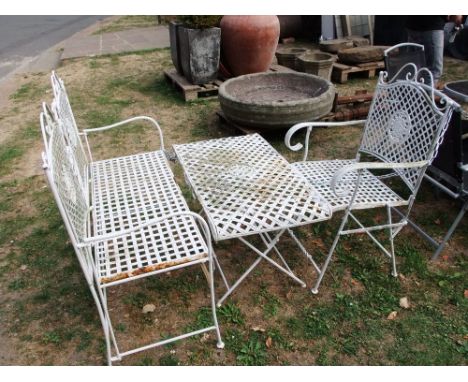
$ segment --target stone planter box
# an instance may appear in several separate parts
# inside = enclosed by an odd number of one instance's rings
[[[285,48],[287,49],[282,49],[277,51],[275,54],[279,65],[281,65],[289,68],[294,70],[298,70],[297,66],[296,59],[298,56],[307,52],[308,52],[308,49],[304,48]]]
[[[178,37],[178,28],[183,24],[172,20],[169,24],[169,35],[170,39],[171,57],[174,66],[179,74],[183,75],[183,72],[180,60],[179,44]]]
[[[332,69],[335,58],[333,55],[327,53],[309,52],[301,55],[297,57],[297,64],[299,71],[319,76],[330,81],[331,77]]]
[[[192,29],[181,26],[177,27],[177,33],[179,44],[179,56],[183,74],[187,80],[193,84],[199,85],[210,82],[216,79],[218,73],[220,57],[220,51],[221,29],[216,27],[204,29]]]

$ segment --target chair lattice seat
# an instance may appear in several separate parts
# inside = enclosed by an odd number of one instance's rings
[[[92,208],[93,230],[95,235],[104,235],[117,231],[132,228],[152,219],[160,218],[175,212],[187,212],[189,209],[175,181],[162,150],[90,163],[92,186]],[[101,282],[106,283],[186,263],[208,257],[208,249],[194,219],[189,216],[178,216],[164,221],[122,238],[116,238],[99,243],[96,247],[97,266]]]
[[[341,196],[337,196],[333,191],[331,185],[331,181],[336,172],[342,167],[356,163],[356,160],[331,160],[327,161],[310,161],[293,163],[292,166],[302,173],[306,178],[331,205],[333,211],[344,210],[348,206],[353,193],[348,192]],[[352,208],[357,210],[362,209],[383,207],[387,205],[394,207],[408,204],[408,201],[402,198],[368,170],[364,170],[361,176],[361,182],[355,199]],[[354,189],[357,177],[356,172],[346,174],[339,184],[340,190],[352,191]]]

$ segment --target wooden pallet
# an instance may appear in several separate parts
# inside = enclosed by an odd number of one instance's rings
[[[375,76],[377,71],[384,69],[385,66],[384,61],[376,61],[367,63],[359,64],[355,66],[346,65],[341,63],[334,63],[332,71],[332,81],[340,83],[346,83],[350,74],[354,74],[357,73],[366,78],[371,78]]]
[[[245,127],[237,124],[227,119],[223,111],[219,110],[215,112],[219,118],[221,125],[228,128],[232,131],[235,132],[239,132],[246,135],[256,133],[260,133],[260,130],[252,128]]]
[[[178,73],[175,69],[164,70],[164,75],[167,81],[172,84],[173,87],[180,92],[181,92],[185,101],[191,101],[196,100],[200,98],[207,98],[217,96],[219,87],[222,83],[222,81],[217,79],[213,81],[206,84],[199,85],[195,85],[188,82],[186,78]]]

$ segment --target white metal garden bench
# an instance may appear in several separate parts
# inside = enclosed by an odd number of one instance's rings
[[[40,118],[45,147],[43,154],[43,166],[78,259],[98,309],[106,340],[108,364],[120,360],[125,356],[187,337],[213,330],[216,332],[218,348],[223,346],[216,315],[213,279],[213,255],[209,228],[203,218],[190,211],[174,178],[165,156],[162,131],[154,119],[144,116],[133,118],[108,126],[78,131],[63,82],[52,72],[52,82],[54,98],[50,109],[45,103]],[[109,314],[106,292],[108,288],[142,278],[197,264],[201,264],[209,283],[211,301],[213,325],[205,328],[123,352],[119,350]],[[89,135],[141,120],[151,122],[159,135],[161,147],[155,151],[97,161],[93,161],[88,141]]]
[[[401,72],[410,73],[405,80],[387,81],[386,72],[381,72],[370,109],[367,120],[334,123],[330,122],[306,122],[297,124],[290,128],[285,137],[285,145],[292,150],[297,151],[305,147],[303,160],[292,165],[303,174],[331,205],[333,212],[345,210],[344,216],[334,241],[322,266],[312,261],[319,276],[311,292],[316,293],[341,236],[358,233],[366,233],[391,260],[393,269],[392,276],[397,276],[394,248],[394,238],[407,223],[408,217],[427,167],[435,157],[454,110],[460,107],[457,103],[433,88],[432,83],[421,83],[420,78],[428,78],[432,81],[432,74],[425,68],[419,69],[413,64],[408,64],[411,68],[404,66],[393,78],[400,78]],[[309,139],[313,128],[320,126],[345,126],[364,123],[364,133],[355,159],[341,160],[307,161]],[[354,210],[371,209],[380,207],[387,208],[387,223],[366,227],[355,215]],[[402,196],[381,180],[386,178],[399,178],[406,187],[409,197]],[[372,232],[387,230],[391,249],[386,249]],[[292,145],[291,138],[296,132],[306,128],[305,146],[299,143]],[[405,205],[406,209],[399,221],[392,220],[392,210]],[[375,175],[370,170],[390,170],[392,173],[379,176]],[[377,162],[363,162],[360,154],[365,154]],[[345,229],[350,217],[354,227]],[[436,96],[441,98],[437,103]]]

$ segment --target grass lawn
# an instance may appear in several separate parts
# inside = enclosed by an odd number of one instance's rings
[[[390,274],[390,264],[368,238],[357,235],[342,240],[317,297],[300,287],[266,263],[262,263],[219,310],[220,325],[226,346],[224,350],[216,350],[214,334],[196,337],[125,358],[123,365],[468,365],[468,222],[465,217],[438,263],[428,261],[433,250],[408,227],[396,239],[397,264],[401,275],[395,280]],[[52,100],[49,73],[19,77],[20,87],[12,96],[10,106],[0,111],[0,123],[4,132],[0,138],[0,338],[0,362],[6,364],[39,365],[101,365],[105,363],[104,340],[97,312],[41,169],[42,141],[38,118],[42,101]],[[231,133],[221,128],[215,113],[219,106],[217,99],[185,103],[164,80],[163,69],[172,67],[169,50],[164,49],[132,54],[68,60],[57,71],[64,81],[80,128],[96,127],[141,114],[154,117],[162,126],[166,145],[226,136]],[[141,280],[109,291],[111,315],[122,350],[186,330],[201,327],[209,321],[208,290],[201,268],[193,267],[187,270]],[[158,147],[157,135],[151,127],[140,123],[91,137],[96,159],[138,152]],[[460,205],[443,195],[436,195],[429,185],[423,184],[412,216],[431,233],[442,237]],[[311,158],[353,158],[361,133],[361,127],[317,130],[313,132]],[[256,257],[236,240],[217,244],[215,249],[226,273],[233,278],[241,273]],[[342,215],[337,213],[331,221],[300,229],[297,233],[319,259],[331,243]],[[312,285],[316,273],[287,238],[280,243],[294,271]],[[468,63],[446,58],[445,81],[466,77]],[[337,87],[341,95],[352,94],[356,88],[374,89],[374,80],[353,80]],[[284,145],[282,134],[265,136],[289,161],[298,160],[301,154],[289,152]],[[177,180],[195,212],[199,208],[184,183],[182,169],[176,164],[173,168]],[[143,314],[142,307],[149,302],[157,306],[155,313]],[[400,308],[399,300],[408,297],[409,309]],[[218,296],[223,291],[219,277],[217,281]],[[388,319],[390,312],[396,312],[395,320]],[[364,219],[373,219],[376,214],[370,213]]]

